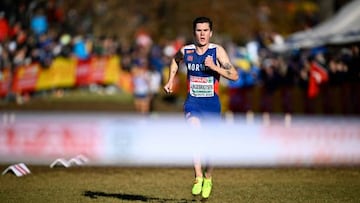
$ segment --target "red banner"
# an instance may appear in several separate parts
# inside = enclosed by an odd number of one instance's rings
[[[108,58],[106,57],[92,57],[91,64],[91,74],[90,79],[92,83],[104,84],[102,83],[104,83],[106,67],[107,67]]]
[[[28,92],[32,92],[42,90],[57,88],[79,86],[87,86],[91,84],[101,84],[106,85],[110,84],[119,85],[128,91],[132,88],[128,84],[131,79],[131,74],[121,73],[120,60],[117,56],[113,56],[111,57],[92,57],[88,60],[70,59],[59,58],[55,59],[51,66],[45,69],[38,64],[33,64],[26,66],[21,66],[17,68],[11,79],[10,72],[3,71],[0,75],[0,97],[6,96],[9,91],[10,87],[14,93],[20,94]]]
[[[76,73],[76,85],[79,86],[85,86],[90,84],[91,82],[91,77],[90,79],[91,73],[91,60],[79,60],[81,59],[77,60]]]
[[[14,82],[12,87],[14,92],[21,93],[27,92],[31,92],[36,90],[36,86],[41,68],[39,64],[34,63],[27,66],[22,66],[17,68],[15,72]]]

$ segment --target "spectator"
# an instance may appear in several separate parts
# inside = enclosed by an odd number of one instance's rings
[[[147,62],[145,59],[138,58],[135,62],[135,63],[131,70],[132,75],[133,79],[134,95],[134,103],[136,111],[144,115],[147,115],[150,111],[150,98],[151,100],[150,93],[150,86],[151,80],[150,75],[148,71]]]
[[[0,12],[0,43],[4,42],[7,38],[9,34],[9,32],[10,30],[8,21],[5,16],[5,12],[1,11]]]
[[[84,36],[78,35],[74,37],[73,42],[73,52],[75,56],[79,59],[84,60],[88,59],[90,55],[89,56],[89,52],[86,46],[86,44],[83,37]]]
[[[44,13],[44,11],[42,8],[38,8],[35,13],[35,14],[31,19],[31,28],[33,32],[36,36],[40,36],[42,34],[46,33],[48,30],[48,23],[47,18]]]
[[[262,90],[261,97],[262,95],[261,104],[261,108],[260,108],[263,113],[272,113],[273,109],[273,98],[274,94],[277,89],[279,84],[278,83],[280,79],[279,70],[278,64],[274,58],[266,58],[262,64],[259,75],[261,82],[262,85],[261,90]]]

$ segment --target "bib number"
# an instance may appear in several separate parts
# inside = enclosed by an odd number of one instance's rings
[[[212,77],[204,77],[190,76],[190,95],[194,97],[210,97],[214,96],[214,78]]]

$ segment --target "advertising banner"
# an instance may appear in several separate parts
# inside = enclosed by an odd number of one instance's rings
[[[0,97],[3,97],[7,95],[11,87],[10,83],[11,85],[11,79],[10,70],[7,68],[3,70],[0,73]]]
[[[101,151],[98,147],[103,146],[102,141],[103,138],[100,133],[99,128],[100,126],[93,122],[77,122],[71,119],[61,120],[64,118],[56,119],[50,119],[47,115],[43,118],[38,118],[26,119],[16,118],[22,121],[1,126],[0,135],[0,160],[3,162],[11,162],[15,160],[20,160],[26,163],[40,164],[49,163],[55,159],[64,157],[68,158],[76,156],[80,154],[96,159]]]
[[[76,59],[72,58],[56,58],[52,64],[50,68],[53,70],[54,75],[54,79],[53,81],[54,87],[71,87],[75,86],[76,66]]]
[[[271,167],[294,166],[352,166],[360,164],[360,118],[353,118],[335,117],[331,118],[325,117],[314,118],[308,117],[299,117],[293,118],[291,125],[272,121],[268,125],[264,125],[261,120],[255,118],[253,123],[239,122],[213,122],[203,123],[202,128],[195,128],[188,125],[184,120],[182,115],[160,115],[150,118],[146,118],[133,115],[95,114],[90,113],[76,114],[50,114],[33,112],[28,114],[18,112],[12,122],[0,124],[0,163],[11,162],[18,162],[42,164],[50,164],[56,159],[74,157],[80,154],[89,158],[90,165],[191,165],[193,156],[200,155],[211,159],[213,165],[234,166]]]
[[[118,79],[119,81],[120,67],[120,58],[117,56],[113,56],[108,58],[107,63],[105,67],[104,82],[106,84],[117,84]]]
[[[91,84],[90,75],[91,77],[91,64],[90,60],[82,60],[78,59],[77,61],[76,59],[76,66],[75,77],[76,85],[79,86],[85,86]]]
[[[36,90],[36,84],[37,84],[41,69],[40,65],[38,63],[34,63],[26,66],[22,66],[18,67],[15,71],[15,75],[13,85],[13,91],[17,93],[32,92]]]
[[[107,68],[108,58],[106,57],[92,57],[91,60],[91,68],[90,79],[91,83],[102,84],[104,84],[105,74],[106,66]]]

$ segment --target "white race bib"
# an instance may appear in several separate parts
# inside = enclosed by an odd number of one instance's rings
[[[196,97],[210,97],[214,96],[214,79],[212,76],[208,77],[202,77],[194,76],[190,76],[189,81],[190,79],[190,95]]]

